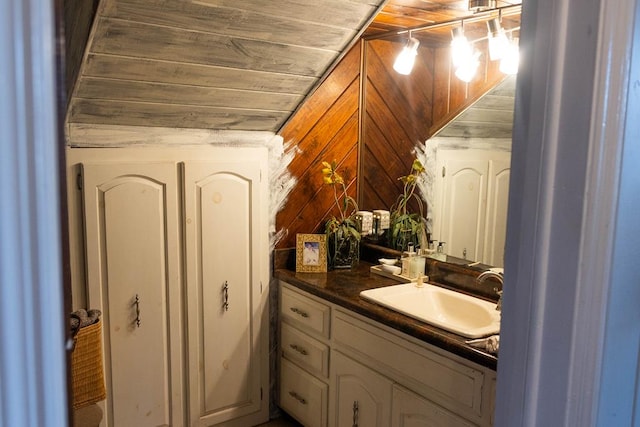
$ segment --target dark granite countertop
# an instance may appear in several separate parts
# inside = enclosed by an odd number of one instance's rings
[[[287,269],[275,269],[275,277],[309,293],[407,334],[486,367],[495,370],[497,366],[497,357],[470,346],[465,343],[466,338],[419,321],[361,298],[359,294],[362,290],[398,284],[396,280],[370,273],[371,263],[361,261],[358,267],[352,270],[336,270],[325,273],[300,273]]]

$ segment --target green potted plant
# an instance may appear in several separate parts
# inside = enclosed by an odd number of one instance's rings
[[[325,224],[325,232],[327,239],[327,246],[328,266],[333,269],[342,268],[350,268],[356,265],[359,260],[359,249],[360,235],[355,217],[358,210],[358,206],[356,200],[347,194],[347,189],[343,178],[337,171],[337,166],[335,160],[331,163],[322,161],[323,168],[322,171],[324,184],[332,187],[335,201],[338,207],[339,215],[330,217]]]
[[[403,191],[391,209],[390,224],[390,228],[388,232],[389,247],[402,251],[407,250],[409,244],[412,244],[414,248],[426,243],[426,221],[424,217],[422,200],[416,192],[416,187],[420,178],[425,171],[424,165],[416,158],[412,164],[410,174],[397,178],[404,183]],[[418,206],[418,212],[409,212],[408,205],[413,198]]]

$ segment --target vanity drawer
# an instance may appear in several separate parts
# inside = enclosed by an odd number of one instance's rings
[[[326,377],[328,376],[329,348],[326,344],[314,339],[286,323],[281,323],[281,346],[282,354],[288,359],[295,362],[300,366],[312,373]]]
[[[312,427],[326,427],[327,421],[328,386],[285,359],[281,357],[280,407],[295,418],[305,426]]]
[[[282,285],[281,290],[281,297],[280,312],[282,317],[288,320],[299,328],[320,334],[322,337],[329,338],[330,314],[330,307],[286,287]]]

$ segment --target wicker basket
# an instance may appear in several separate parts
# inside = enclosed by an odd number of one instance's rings
[[[106,398],[106,394],[102,356],[102,343],[101,339],[102,323],[99,319],[97,322],[93,324],[80,329],[75,338],[75,346],[72,355],[72,378],[73,400],[73,408],[76,409],[98,402]]]

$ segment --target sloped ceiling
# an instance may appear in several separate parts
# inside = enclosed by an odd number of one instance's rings
[[[64,0],[66,33],[68,101],[67,124],[96,124],[277,132],[361,34],[364,38],[405,39],[403,31],[465,18],[465,33],[475,38],[486,36],[485,22],[474,22],[467,0],[84,0]],[[450,25],[436,25],[430,30],[413,33],[422,43],[442,44],[450,41]],[[519,0],[496,0],[506,28],[519,25]]]
[[[468,108],[445,126],[434,136],[443,137],[470,138],[484,138],[511,139],[512,133],[514,110],[516,75],[507,77],[499,84],[485,94]]]
[[[197,0],[102,0],[98,7],[81,64],[77,69],[67,115],[67,123],[78,123],[233,130],[277,131],[327,71],[357,37],[376,13],[383,0]]]

